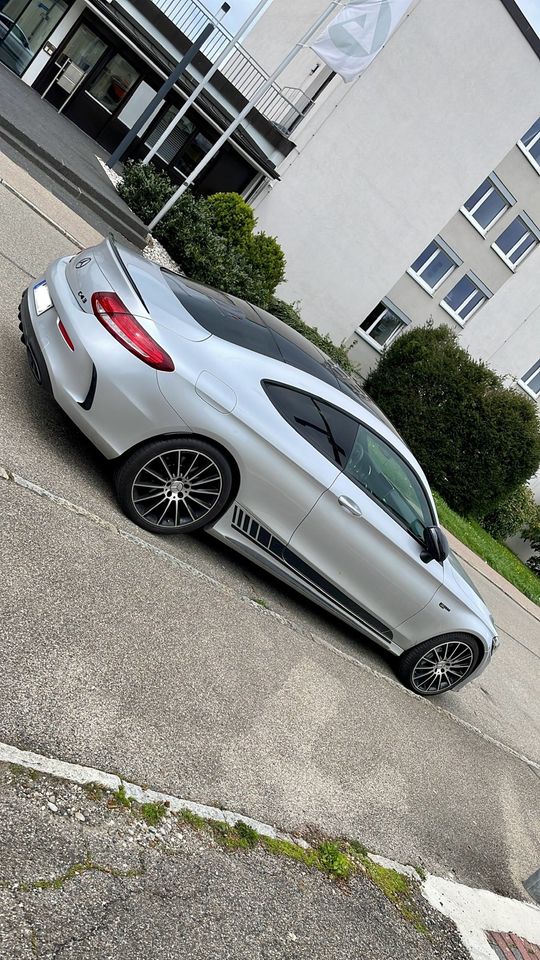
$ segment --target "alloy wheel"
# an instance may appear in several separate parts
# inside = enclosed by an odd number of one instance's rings
[[[421,657],[415,666],[412,675],[412,685],[414,689],[423,694],[439,693],[450,689],[466,677],[470,670],[474,659],[474,652],[468,644],[462,641],[447,641],[434,647]]]
[[[223,481],[221,472],[215,461],[203,452],[187,448],[170,449],[150,459],[137,473],[132,485],[132,501],[136,511],[142,519],[163,528],[176,528],[202,521],[214,508],[221,494]]]

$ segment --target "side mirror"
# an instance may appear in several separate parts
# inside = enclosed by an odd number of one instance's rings
[[[428,563],[432,560],[442,563],[448,557],[449,551],[449,547],[447,539],[440,527],[436,526],[429,526],[424,528],[424,549],[419,556],[424,563]]]

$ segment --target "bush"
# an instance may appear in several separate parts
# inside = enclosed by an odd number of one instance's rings
[[[344,347],[335,345],[328,336],[320,334],[316,328],[308,326],[302,319],[295,306],[273,297],[268,308],[269,312],[286,323],[317,346],[348,373],[354,372],[354,368]]]
[[[198,198],[187,190],[152,232],[182,270],[192,278],[248,300],[266,309],[277,285],[284,278],[285,258],[277,240],[262,233],[252,234],[256,221],[251,207],[237,194],[216,194],[208,198]],[[144,222],[149,223],[175,190],[166,174],[159,174],[152,165],[128,163],[124,171],[124,182],[118,190],[125,201]]]
[[[125,202],[141,220],[144,224],[148,224],[165,204],[174,191],[172,183],[167,175],[159,173],[152,164],[145,166],[140,163],[129,162],[124,166],[123,181],[119,186],[118,192]]]
[[[476,361],[460,346],[454,333],[447,326],[416,328],[404,334],[391,344],[367,379],[366,389],[400,431],[422,465],[434,486],[451,506],[460,512],[482,516],[535,473],[540,462],[540,422],[535,404],[520,392],[504,386],[502,379],[484,364]]]
[[[482,522],[484,527],[494,538],[503,541],[513,536],[519,535],[536,520],[537,508],[531,488],[526,484],[521,484],[510,494],[499,502],[495,508],[483,517]]]
[[[217,193],[210,196],[207,200],[210,210],[215,231],[229,244],[233,246],[241,247],[247,244],[253,233],[256,224],[256,220],[252,209],[238,193]]]

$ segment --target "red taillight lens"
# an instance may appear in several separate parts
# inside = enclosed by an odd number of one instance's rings
[[[127,309],[118,296],[111,292],[97,292],[92,295],[92,308],[95,315],[100,322],[116,340],[145,363],[157,369],[169,372],[174,370],[174,364],[171,358],[147,332],[131,313]]]

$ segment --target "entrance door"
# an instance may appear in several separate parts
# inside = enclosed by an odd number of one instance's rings
[[[64,110],[70,101],[75,95],[87,76],[93,69],[106,52],[107,46],[106,42],[95,34],[86,24],[80,25],[52,64],[53,74],[45,92],[45,98],[60,110]]]

